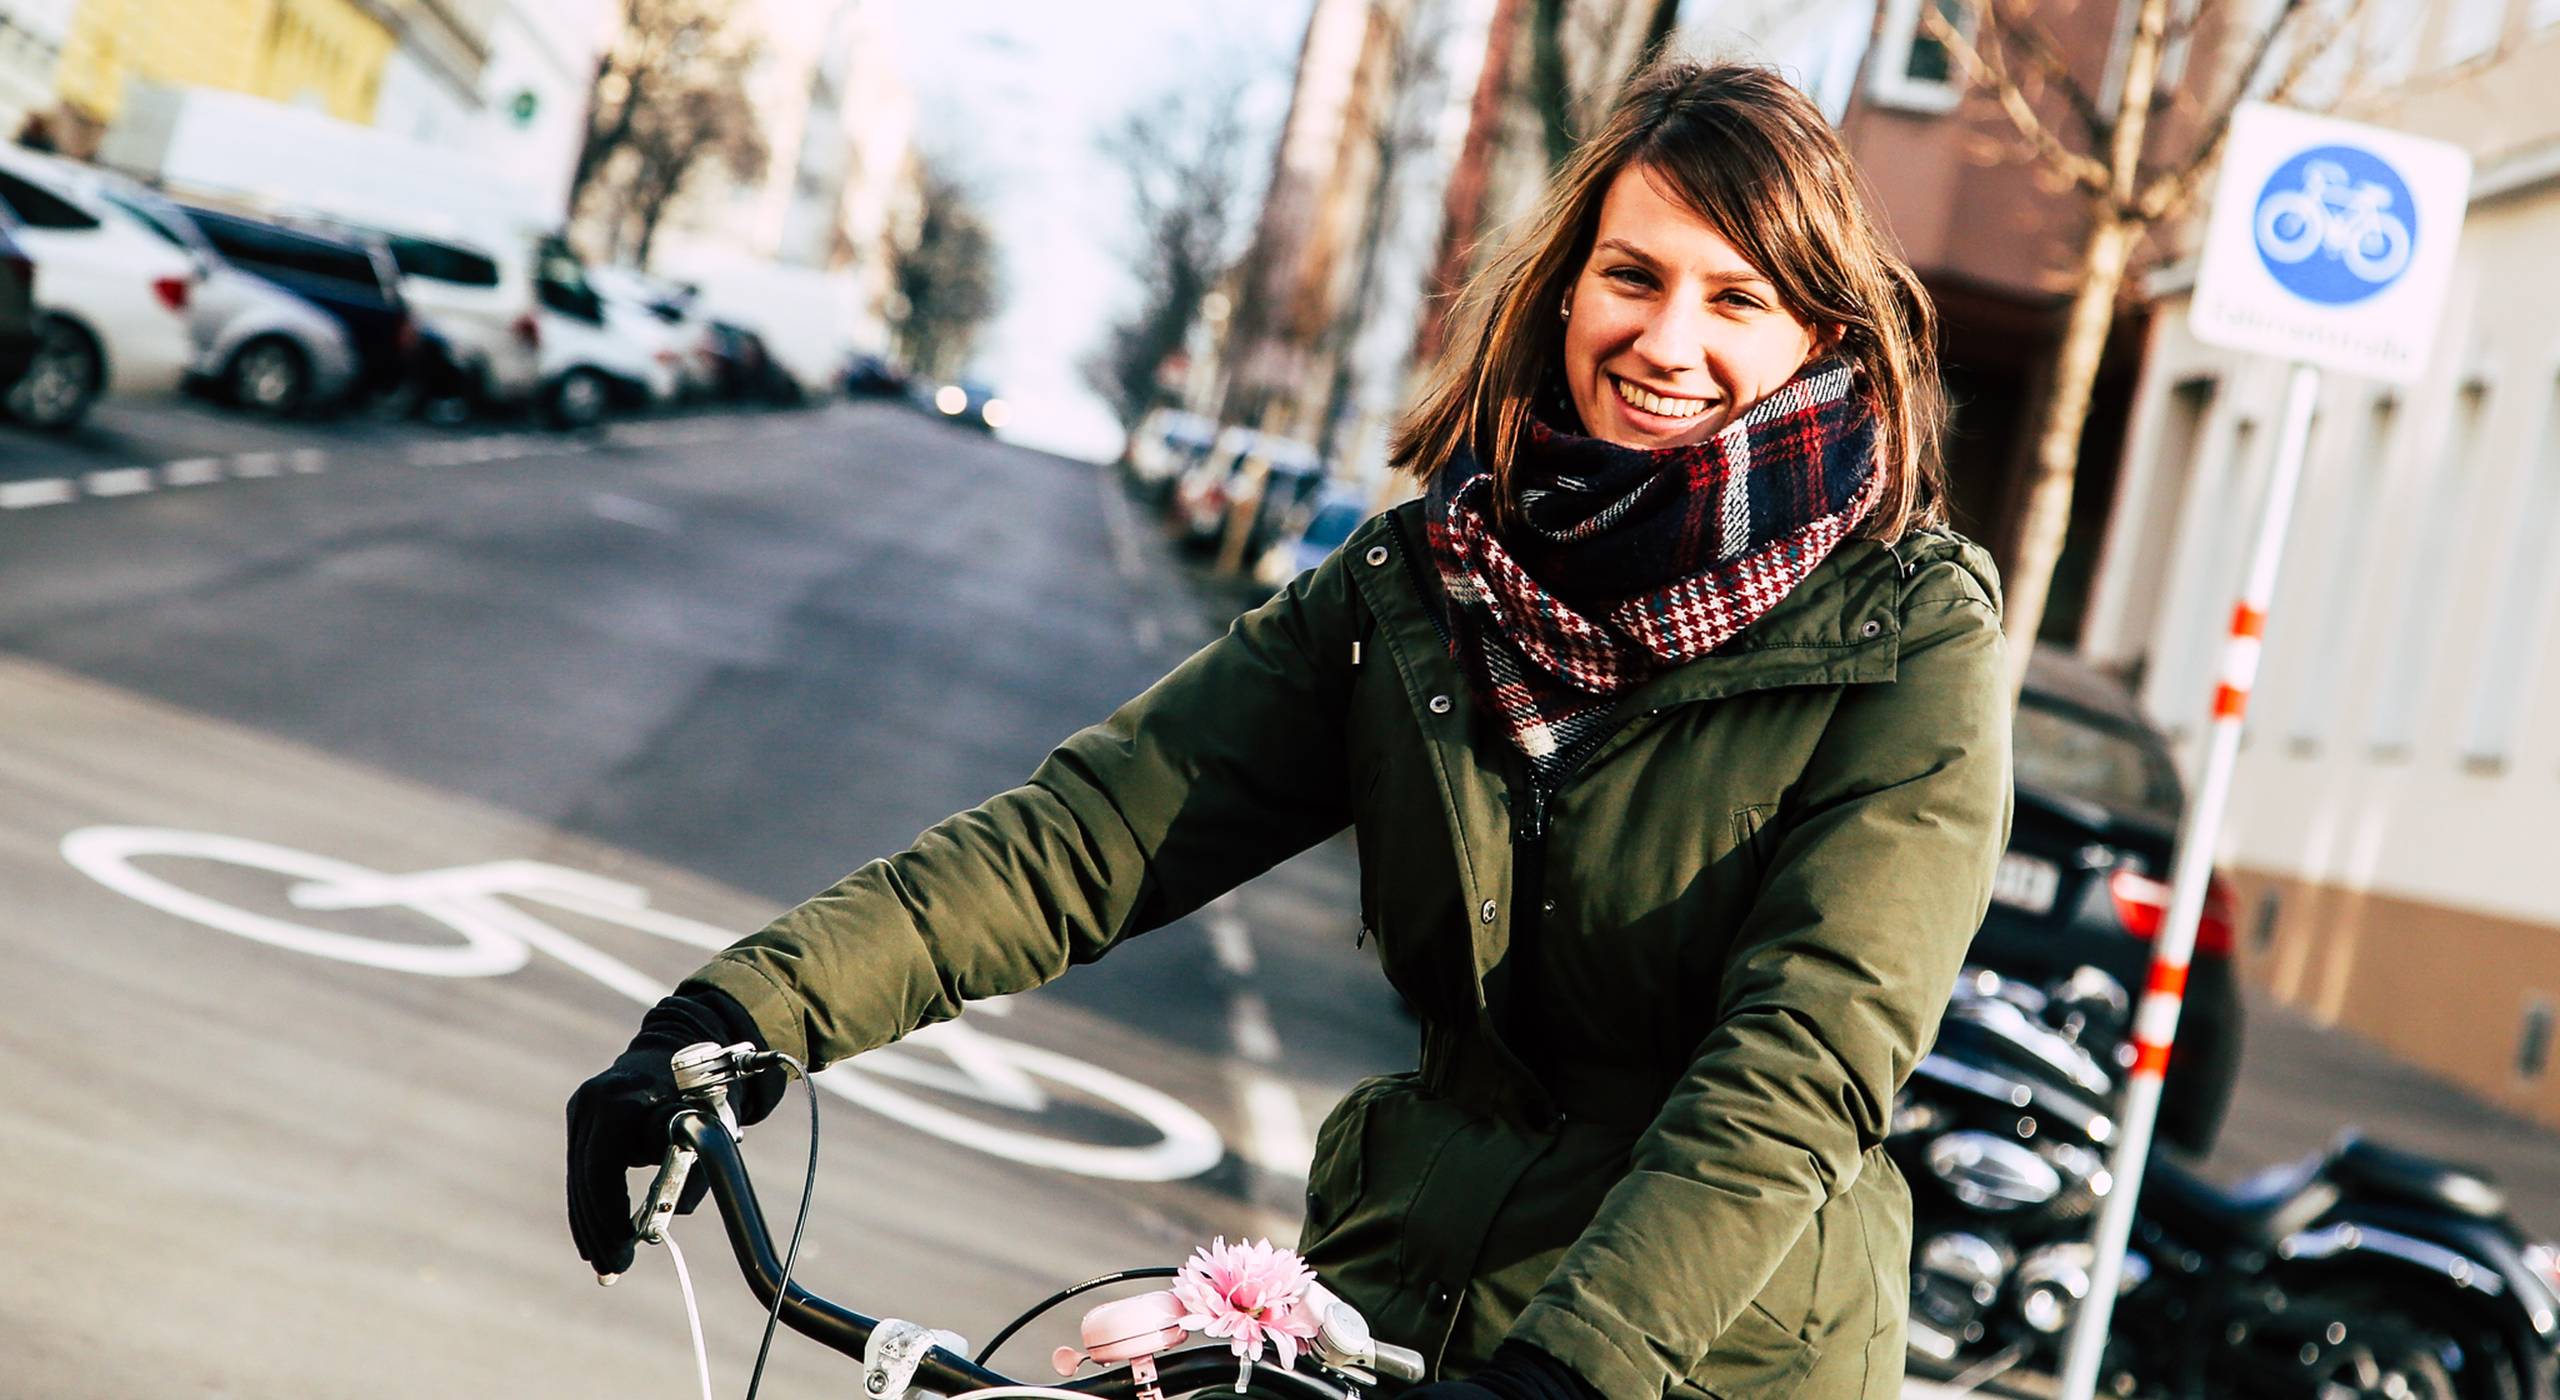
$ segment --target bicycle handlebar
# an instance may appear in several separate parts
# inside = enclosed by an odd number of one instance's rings
[[[794,1283],[781,1288],[781,1265],[737,1143],[726,1127],[696,1108],[679,1114],[670,1130],[673,1144],[697,1154],[696,1170],[707,1172],[709,1194],[718,1202],[729,1241],[752,1293],[769,1309],[782,1289],[781,1321],[796,1331],[839,1353],[861,1361],[878,1320],[829,1301]],[[944,1394],[1027,1384],[1088,1394],[1108,1400],[1135,1400],[1140,1387],[1125,1367],[1076,1380],[1027,1382],[1008,1377],[936,1347],[927,1350],[913,1380],[918,1387]],[[1158,1384],[1167,1395],[1234,1385],[1238,1362],[1225,1346],[1201,1346],[1168,1353],[1157,1359]],[[1346,1400],[1347,1391],[1315,1376],[1256,1362],[1245,1393],[1285,1400]]]

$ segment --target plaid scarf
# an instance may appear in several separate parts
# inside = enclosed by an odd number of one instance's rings
[[[1533,417],[1518,457],[1519,523],[1504,535],[1494,529],[1493,476],[1468,453],[1454,457],[1430,484],[1425,503],[1428,543],[1457,620],[1451,643],[1478,694],[1527,757],[1535,781],[1551,787],[1607,734],[1606,716],[1618,698],[1654,674],[1713,652],[1778,603],[1856,527],[1880,493],[1871,417],[1847,361],[1815,361],[1708,441],[1643,451],[1562,432]]]

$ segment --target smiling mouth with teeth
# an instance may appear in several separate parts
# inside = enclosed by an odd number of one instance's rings
[[[1620,398],[1631,406],[1656,416],[1677,419],[1692,418],[1710,407],[1710,401],[1699,399],[1669,398],[1654,394],[1612,374],[1611,383]]]

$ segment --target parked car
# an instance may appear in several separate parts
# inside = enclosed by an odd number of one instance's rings
[[[933,384],[927,394],[919,381],[918,392],[924,393],[924,402],[942,419],[990,433],[1005,426],[1010,420],[1010,407],[986,381],[972,377]]]
[[[775,358],[761,335],[756,330],[731,320],[715,319],[709,323],[719,362],[718,395],[727,400],[787,405],[802,402],[803,390],[786,368]]]
[[[196,261],[130,216],[88,194],[74,176],[80,167],[21,148],[0,146],[0,207],[15,221],[12,240],[37,271],[38,341],[32,361],[2,400],[10,416],[32,427],[64,431],[81,421],[101,396],[176,392],[194,352],[185,317],[202,272]]]
[[[1134,492],[1148,505],[1162,508],[1177,478],[1211,449],[1219,429],[1213,419],[1181,410],[1160,407],[1149,411],[1130,435],[1122,463],[1124,474]]]
[[[678,402],[708,387],[709,378],[700,351],[708,328],[684,290],[626,267],[589,268],[587,280],[602,299],[609,328],[645,351],[649,397],[660,405]]]
[[[357,366],[353,394],[372,400],[409,391],[425,370],[418,330],[401,289],[397,266],[378,240],[287,225],[254,212],[192,201],[173,203],[229,266],[259,276],[298,295],[336,320],[354,350]]]
[[[1282,526],[1275,540],[1257,556],[1256,581],[1275,590],[1324,562],[1370,514],[1371,492],[1339,485],[1326,485],[1310,500],[1302,503]]]
[[[234,264],[206,236],[184,209],[138,183],[97,170],[93,188],[98,197],[130,215],[202,265],[203,276],[191,301],[187,324],[196,350],[186,378],[190,388],[252,411],[284,415],[338,402],[354,386],[362,364],[341,320],[309,300],[263,276]]]
[[[1208,450],[1177,479],[1169,507],[1169,525],[1178,543],[1195,553],[1207,553],[1223,544],[1239,493],[1249,490],[1248,475],[1256,461],[1263,463],[1264,475],[1246,542],[1246,559],[1256,558],[1277,536],[1289,512],[1312,496],[1325,480],[1321,456],[1309,444],[1241,427],[1222,428]]]
[[[485,236],[450,237],[308,215],[296,222],[379,237],[399,272],[402,289],[422,321],[447,342],[454,370],[476,409],[487,411],[537,410],[557,427],[590,427],[617,406],[646,405],[657,366],[651,351],[607,326],[608,313],[575,252],[556,234],[491,233]]]
[[[908,380],[885,356],[869,353],[858,353],[849,357],[842,379],[842,388],[849,398],[897,397],[907,392]]]
[[[33,360],[39,339],[37,307],[34,298],[35,266],[10,235],[15,220],[0,214],[0,394],[5,394]]]
[[[2152,940],[2166,917],[2171,857],[2186,797],[2167,741],[2121,685],[2057,648],[2037,647],[2014,720],[2015,817],[2011,842],[1997,869],[1989,912],[1975,942],[1971,960],[2006,977],[2050,982],[2082,965],[2095,966],[2129,988],[2146,986]],[[2210,1151],[2219,1131],[2237,1075],[2242,1038],[2242,1008],[2232,960],[2237,914],[2231,888],[2218,874],[2209,886],[2175,1046],[2164,1086],[2159,1128],[2163,1140],[2198,1157]]]

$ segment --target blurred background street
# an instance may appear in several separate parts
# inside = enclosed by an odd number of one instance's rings
[[[1447,303],[1651,44],[1779,63],[1838,125],[1944,315],[1955,523],[2000,559],[2014,642],[2034,648],[2018,725],[2018,827],[1946,1035],[1896,1113],[1893,1142],[1920,1200],[1912,1391],[2046,1390],[2129,1051],[2122,1024],[2149,971],[2241,561],[2272,471],[2280,365],[2210,347],[2189,326],[2202,186],[2154,206],[2087,199],[2014,114],[2021,101],[2085,155],[2141,111],[2144,180],[2210,169],[2216,119],[2243,95],[2463,142],[2479,172],[2436,363],[2412,386],[2330,377],[2203,923],[2162,1133],[2176,1202],[2145,1201],[2135,1250],[2244,1268],[2362,1248],[2357,1204],[2495,1238],[2497,1289],[2432,1254],[2393,1285],[2469,1289],[2392,1367],[2339,1359],[2327,1395],[2549,1396],[2560,1318],[2516,1314],[2517,1375],[2484,1376],[2478,1318],[2559,1278],[2560,1135],[2560,905],[2541,876],[2559,805],[2560,413],[2547,359],[2560,290],[2540,258],[2560,224],[2560,6],[2529,0],[2264,7],[2170,0],[2091,8],[1922,0],[1296,0],[1277,6],[936,6],[874,0],[0,0],[0,959],[0,1059],[22,1090],[0,1133],[21,1200],[0,1222],[0,1397],[690,1394],[691,1349],[664,1254],[607,1292],[576,1261],[560,1210],[560,1103],[625,1043],[640,1007],[721,943],[1007,786],[1410,490],[1385,464],[1389,426],[1448,337]],[[1104,1269],[1172,1262],[1215,1234],[1294,1238],[1315,1125],[1359,1077],[1411,1067],[1417,1032],[1359,939],[1358,868],[1339,839],[1073,977],[831,1074],[804,1282],[851,1305],[987,1337],[1022,1305]],[[740,1389],[762,1321],[707,1218],[682,1229],[721,1391]],[[770,1217],[788,1221],[805,1148],[797,1096],[748,1146]],[[852,1364],[786,1337],[765,1394],[845,1391]],[[2126,1298],[2173,1328],[2216,1287],[2202,1268]],[[2156,103],[2120,103],[2134,34],[2169,35]],[[1055,1330],[1015,1342],[996,1364],[1042,1375]]]

